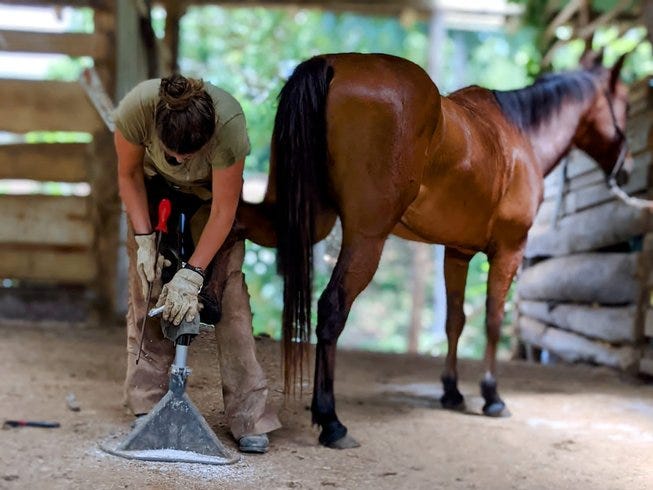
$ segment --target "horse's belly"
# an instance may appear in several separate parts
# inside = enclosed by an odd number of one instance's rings
[[[489,238],[490,216],[487,212],[488,206],[483,209],[476,206],[458,206],[451,203],[447,204],[426,206],[415,203],[408,208],[397,226],[393,229],[392,233],[402,238],[410,240],[454,246],[470,250],[484,250]]]

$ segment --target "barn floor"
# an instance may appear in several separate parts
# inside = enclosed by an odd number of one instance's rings
[[[309,397],[288,402],[280,413],[285,428],[272,434],[269,454],[244,456],[239,464],[230,467],[132,462],[100,452],[96,442],[129,426],[131,419],[121,406],[121,383],[124,369],[122,328],[45,327],[0,325],[0,417],[60,421],[60,429],[23,428],[0,431],[0,489],[116,489],[290,488],[459,489],[628,489],[653,488],[653,385],[622,377],[608,369],[577,366],[542,367],[520,363],[501,364],[501,391],[513,416],[499,419],[444,411],[438,407],[440,359],[343,351],[339,354],[336,390],[340,417],[363,447],[340,452],[317,446],[317,431],[310,426]],[[189,363],[194,370],[188,392],[228,447],[235,447],[221,423],[219,387],[212,333],[203,333],[191,348]],[[482,375],[479,363],[468,361],[461,364],[462,388],[472,412],[481,410],[476,381]],[[258,340],[259,356],[272,378],[275,399],[281,404],[277,344],[267,339]],[[73,392],[82,408],[78,413],[68,410],[65,398]]]

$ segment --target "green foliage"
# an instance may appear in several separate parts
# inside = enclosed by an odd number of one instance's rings
[[[80,57],[76,58],[70,57],[62,57],[60,60],[50,65],[46,73],[45,78],[50,80],[73,81],[78,80],[80,75],[85,68],[93,66],[93,60],[89,57]]]
[[[644,27],[630,29],[624,33],[620,33],[619,28],[614,25],[597,29],[593,36],[593,49],[605,48],[604,65],[611,66],[618,57],[625,53],[630,53],[622,72],[622,77],[628,84],[653,74],[653,62],[652,51],[650,42],[646,41],[646,31]],[[551,2],[547,0],[510,0],[511,2],[523,5],[526,10],[522,19],[523,25],[532,27],[535,34],[533,38],[538,44],[542,42],[541,37],[548,24],[556,13],[567,4],[569,0],[560,0],[556,2]],[[552,61],[552,67],[553,71],[573,69],[578,67],[578,61],[584,50],[585,46],[584,41],[576,39],[565,44],[555,51]],[[599,13],[605,13],[615,8],[620,0],[592,0],[590,4],[592,11]],[[570,27],[562,25],[556,32],[558,38],[565,39],[572,34]],[[539,72],[539,63],[533,63],[528,73],[535,75]],[[539,61],[539,55],[535,54],[532,59]],[[638,2],[632,2],[633,6]]]
[[[247,164],[249,171],[267,171],[270,133],[276,111],[276,96],[283,82],[298,63],[304,59],[320,53],[346,51],[370,52],[375,51],[398,55],[425,64],[427,39],[425,24],[419,23],[408,29],[404,28],[394,19],[377,19],[348,14],[325,13],[315,10],[294,10],[286,9],[197,7],[189,9],[181,24],[180,68],[183,73],[204,78],[232,93],[242,104],[248,120],[248,127],[252,148]]]
[[[26,143],[90,143],[92,140],[92,136],[90,133],[82,132],[49,131],[48,131],[31,131],[24,135]]]

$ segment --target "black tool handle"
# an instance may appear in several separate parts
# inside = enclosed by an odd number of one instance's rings
[[[61,424],[57,422],[41,421],[16,420],[5,420],[2,427],[28,427],[51,428],[59,428]]]

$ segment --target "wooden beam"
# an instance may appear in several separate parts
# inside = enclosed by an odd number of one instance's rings
[[[112,51],[108,38],[97,34],[77,33],[59,33],[0,30],[0,50],[14,52],[43,53],[59,53],[74,57],[89,56],[95,59],[103,59],[108,57]]]
[[[51,7],[55,6],[62,7],[90,7],[96,9],[108,10],[112,8],[112,0],[11,0],[10,2],[6,2],[13,6],[44,7]]]
[[[542,225],[553,221],[553,212],[558,211],[558,219],[610,201],[614,201],[615,197],[605,183],[605,174],[600,170],[595,170],[569,182],[558,210],[559,186],[556,190],[556,193],[542,203],[536,217],[536,224]],[[635,194],[647,190],[650,170],[648,166],[636,165],[631,174],[628,183],[621,188],[629,194]],[[651,159],[651,153],[646,151],[633,160],[650,163]],[[581,186],[582,182],[586,184]]]
[[[581,252],[585,252],[621,243],[646,232],[652,226],[649,222],[649,210],[632,207],[620,201],[611,201],[565,217],[560,220],[555,227],[547,223],[534,225],[529,232],[525,254],[525,258],[558,256]]]
[[[543,301],[519,301],[518,306],[520,314],[560,328],[578,333],[590,338],[602,340],[613,343],[635,343],[638,339],[636,328],[637,306],[625,306],[607,307],[578,304],[567,304],[563,303],[553,304]]]
[[[588,253],[567,256],[543,261],[522,271],[518,279],[517,290],[520,299],[525,300],[553,302],[566,302],[592,304],[613,305],[635,304],[639,302],[640,284],[638,263],[640,259],[640,253]]]
[[[66,196],[19,195],[0,195],[0,208],[2,212],[2,218],[0,222],[0,236],[1,243],[9,245],[49,245],[62,247],[83,248],[91,248],[94,242],[94,230],[90,220],[88,199],[84,197]]]
[[[645,316],[644,333],[645,336],[653,338],[653,308],[648,307],[646,310]]]
[[[72,182],[88,182],[87,167],[87,145],[80,143],[45,143],[43,144],[20,144],[0,145],[0,179],[27,179],[39,181]]]
[[[48,283],[79,284],[87,284],[93,282],[97,276],[95,256],[91,250],[77,250],[19,247],[6,246],[0,245],[0,278],[7,278],[25,280],[31,280]]]
[[[88,101],[81,86],[76,82],[0,79],[0,131],[20,133],[39,130],[54,131],[82,131],[91,132],[104,126],[101,119]]]
[[[542,35],[543,42],[547,43],[551,39],[555,36],[555,32],[557,28],[566,23],[571,19],[582,6],[585,0],[571,0],[567,5],[563,7],[549,24]]]
[[[592,341],[582,336],[554,328],[549,328],[545,323],[521,315],[518,322],[518,334],[525,342],[547,350],[567,362],[590,362],[609,366],[625,370],[629,370],[639,366],[639,357],[638,350],[630,346],[614,347],[605,343]]]
[[[323,10],[357,12],[375,14],[398,15],[407,9],[412,9],[423,14],[429,14],[433,8],[433,2],[429,0],[408,0],[404,1],[396,0],[299,0],[292,1],[274,0],[226,0],[222,1],[210,0],[164,0],[158,2],[167,7],[171,4],[177,4],[183,8],[206,5],[219,5],[223,7],[255,7],[278,8],[314,8]]]

